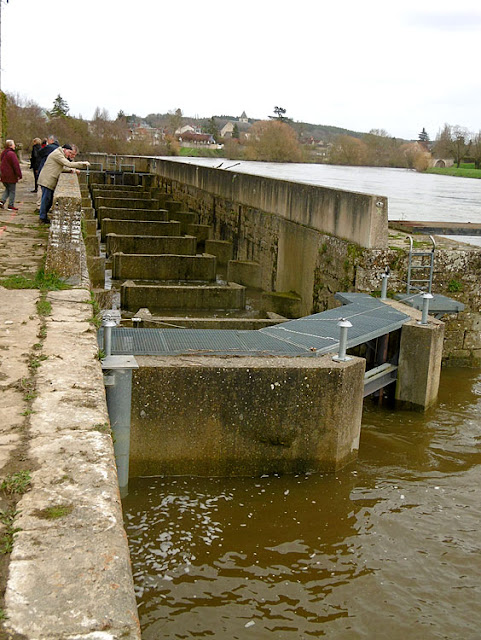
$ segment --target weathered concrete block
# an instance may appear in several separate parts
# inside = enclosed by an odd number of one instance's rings
[[[106,251],[108,256],[118,252],[129,254],[161,254],[192,255],[196,253],[197,241],[195,237],[189,236],[181,236],[177,237],[173,236],[158,237],[140,236],[132,236],[113,234],[106,235]]]
[[[107,234],[116,233],[120,235],[159,236],[180,236],[180,223],[175,221],[155,221],[133,220],[116,220],[104,218],[101,223],[101,237],[103,241]]]
[[[122,177],[123,179],[123,184],[126,185],[137,186],[140,184],[141,180],[141,176],[135,173],[125,172],[124,172]]]
[[[180,280],[187,281],[191,280],[209,282],[216,281],[216,257],[207,254],[197,255],[142,255],[138,254],[130,255],[115,253],[113,257],[113,264],[112,275],[113,279],[152,280]]]
[[[135,209],[117,208],[99,207],[97,210],[97,216],[100,222],[105,218],[120,220],[124,219],[127,220],[164,221],[168,221],[168,212],[164,209]]]
[[[292,292],[264,292],[262,295],[262,302],[265,312],[272,311],[285,317],[290,318],[296,318],[301,316],[301,307],[302,301],[300,296]]]
[[[400,353],[399,357],[398,374],[395,397],[398,404],[402,407],[425,410],[436,401],[438,392],[442,358],[444,331],[444,323],[430,318],[428,325],[421,325],[417,320],[412,320],[404,324],[401,331]]]
[[[97,192],[96,195],[101,195],[100,191],[106,193],[113,192],[128,192],[134,194],[148,192],[150,191],[141,186],[136,186],[104,184],[92,184],[90,188],[92,193]]]
[[[96,184],[105,184],[105,173],[101,170],[91,170],[91,166],[89,169],[88,180],[89,185]],[[80,174],[81,176],[84,174]]]
[[[87,219],[83,221],[84,228],[86,233],[86,235],[96,235],[97,227],[97,220],[93,219]]]
[[[114,200],[118,203],[110,206],[116,207],[129,208],[129,205],[123,203],[123,201],[129,202],[132,200],[139,202],[146,202],[145,206],[137,206],[131,208],[146,208],[144,209],[152,208],[149,203],[152,201],[151,195],[144,192],[134,195],[128,192],[119,192],[116,191],[106,194],[92,196],[96,210],[99,206],[109,206],[101,202],[104,200]]]
[[[113,305],[114,298],[117,293],[112,289],[104,290],[103,285],[98,288],[92,288],[91,292],[95,300],[98,304],[101,310],[108,309],[112,309]]]
[[[150,190],[151,196],[152,198],[157,200],[159,201],[162,208],[166,208],[165,204],[167,200],[171,200],[171,196],[164,191],[164,189],[160,188],[153,188]]]
[[[260,289],[261,288],[261,272],[259,262],[232,260],[228,262],[227,279],[230,282],[236,282],[248,287]]]
[[[171,199],[167,199],[164,204],[165,208],[170,212],[168,213],[172,214],[182,210],[182,204],[180,201],[176,201]]]
[[[217,258],[217,263],[220,265],[227,265],[229,261],[233,256],[233,246],[231,242],[227,241],[220,240],[206,239],[205,244],[205,250],[207,253],[215,255]]]
[[[159,209],[160,207],[158,200],[140,198],[119,198],[97,197],[95,205],[96,209],[100,207],[126,208],[135,209]]]
[[[168,309],[203,310],[226,309],[241,309],[245,307],[245,288],[232,282],[227,285],[199,285],[195,286],[185,285],[178,285],[170,286],[137,284],[131,281],[125,281],[121,288],[121,304],[123,309],[135,311],[142,307],[147,307],[152,311]]]
[[[105,257],[97,256],[87,256],[87,264],[91,285],[94,287],[103,287],[105,284]]]
[[[100,243],[99,239],[97,235],[87,235],[84,239],[85,246],[87,254],[91,256],[100,256]]]
[[[46,267],[46,272],[53,271],[73,284],[80,284],[82,277],[82,264],[83,248],[81,228],[82,209],[79,185],[77,175],[69,173],[62,173],[54,193],[53,205],[50,214],[51,223],[49,233]]]
[[[212,229],[211,225],[199,224],[187,224],[187,234],[196,236],[198,243],[205,247],[205,242],[211,237],[212,233]]]
[[[179,221],[181,224],[181,234],[188,234],[188,225],[193,224],[198,222],[198,216],[195,212],[185,211],[179,211],[174,213],[169,211],[169,219]],[[188,235],[195,235],[193,232]]]
[[[328,356],[317,358],[239,358],[201,357],[192,355],[188,357],[136,357],[140,368],[133,372],[130,468],[132,475],[186,475],[225,476],[336,471],[357,457],[361,422],[364,366],[364,360],[356,358],[344,363],[336,363]]]
[[[86,219],[95,219],[95,211],[93,207],[82,207],[82,217]]]

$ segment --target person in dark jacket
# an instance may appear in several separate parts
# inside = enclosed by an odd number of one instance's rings
[[[12,211],[18,211],[18,208],[14,206],[16,183],[22,178],[22,174],[19,162],[15,150],[15,142],[12,140],[6,140],[4,150],[0,157],[0,168],[1,180],[5,187],[5,190],[0,201],[0,206],[3,208],[8,198],[8,209]]]
[[[54,134],[50,134],[47,139],[45,144],[39,152],[40,162],[38,170],[39,176],[47,159],[47,158],[55,149],[59,147],[59,143]],[[37,206],[35,212],[38,213],[41,205],[42,192],[43,191],[39,190],[37,198]]]
[[[38,181],[40,160],[41,142],[41,138],[36,138],[33,140],[32,151],[30,161],[30,168],[32,169],[34,176],[35,186],[33,192],[37,193],[38,189]]]

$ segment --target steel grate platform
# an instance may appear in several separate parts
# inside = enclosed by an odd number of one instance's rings
[[[338,294],[338,299],[347,304],[342,307],[315,314],[258,330],[165,329],[120,328],[116,327],[112,329],[112,355],[162,355],[166,356],[192,354],[255,356],[316,356],[338,351],[339,347],[339,330],[337,323],[341,317],[349,320],[353,324],[348,333],[347,348],[351,348],[401,328],[406,321],[410,320],[409,316],[366,294]],[[99,346],[103,344],[103,329],[99,329],[98,337]]]

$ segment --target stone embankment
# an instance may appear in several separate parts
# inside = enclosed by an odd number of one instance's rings
[[[0,441],[0,551],[1,561],[0,638],[36,640],[109,640],[140,637],[127,542],[123,527],[121,505],[100,364],[97,357],[96,327],[92,323],[92,307],[88,287],[54,291],[42,275],[48,231],[38,225],[30,171],[25,167],[26,178],[18,186],[18,213],[0,210],[0,280],[9,286],[35,280],[38,288],[12,289],[0,286],[0,411],[2,418]],[[66,186],[79,195],[76,180]]]

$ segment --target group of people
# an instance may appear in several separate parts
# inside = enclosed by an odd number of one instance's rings
[[[39,184],[42,192],[37,205],[39,213],[40,224],[50,224],[48,213],[52,205],[54,193],[59,177],[62,172],[80,173],[80,169],[88,167],[90,163],[85,161],[79,162],[74,161],[78,151],[75,145],[65,144],[61,147],[54,135],[50,135],[43,143],[39,137],[33,140],[30,163],[34,176],[35,184],[33,192],[37,193]],[[19,211],[15,204],[16,183],[23,178],[19,162],[15,149],[15,142],[11,140],[6,140],[4,149],[0,157],[0,174],[5,190],[0,199],[0,207],[13,211]]]

